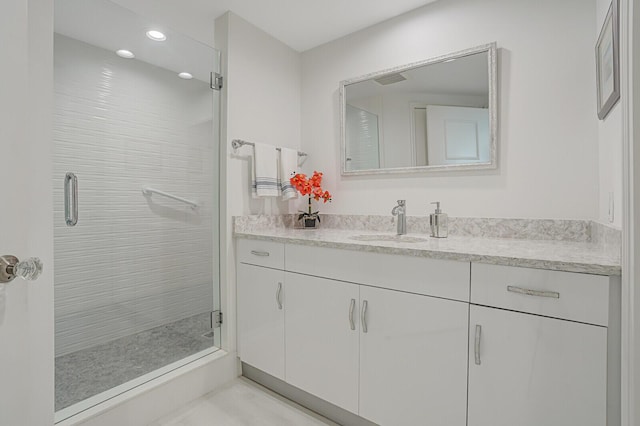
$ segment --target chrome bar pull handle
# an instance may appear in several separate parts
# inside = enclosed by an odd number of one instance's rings
[[[278,282],[278,284],[276,294],[276,300],[279,311],[280,310],[284,309],[283,308],[281,297],[282,287],[282,282]]]
[[[531,296],[551,298],[559,299],[560,295],[559,292],[548,291],[529,289],[519,287],[515,286],[507,286],[507,291],[520,294]]]
[[[65,176],[64,189],[65,222],[67,226],[75,226],[78,221],[78,187],[77,178],[75,174],[71,172],[67,172]]]
[[[6,283],[10,282],[17,277],[20,277],[29,281],[36,280],[40,275],[43,269],[43,265],[40,259],[36,257],[30,258],[20,262],[17,257],[10,255],[6,255],[4,256],[0,256],[0,283]]]
[[[362,326],[362,332],[367,334],[368,330],[366,320],[366,315],[368,304],[367,300],[364,300],[362,304],[361,318]]]
[[[351,299],[349,310],[349,318],[350,326],[351,330],[355,330],[355,325],[354,318],[353,316],[356,303],[356,301],[355,299]]]
[[[481,329],[482,329],[481,325],[476,325],[475,328],[475,339],[474,346],[475,364],[477,365],[481,365],[480,349],[481,335]]]
[[[270,253],[265,251],[261,251],[251,250],[251,254],[255,255],[256,256],[268,257],[270,254]]]

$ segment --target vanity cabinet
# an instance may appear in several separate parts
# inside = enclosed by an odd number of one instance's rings
[[[360,339],[360,354],[359,415],[380,425],[433,425],[462,426],[466,425],[467,381],[466,363],[468,320],[468,303],[366,286],[360,286],[361,307],[366,304],[366,310],[362,316]]]
[[[284,313],[284,272],[257,266],[241,264],[237,270],[238,278],[237,292],[238,302],[238,350],[242,360],[275,377],[283,380],[285,376]]]
[[[284,311],[284,271],[271,267],[283,267],[283,248],[281,244],[258,242],[258,244],[240,240],[238,246],[237,284],[238,334],[238,350],[241,360],[283,381],[285,376]]]
[[[287,272],[285,277],[287,305],[285,325],[286,345],[286,382],[351,412],[358,413],[358,392],[359,324],[358,317],[359,285]]]
[[[287,297],[285,329],[286,351],[286,381],[290,384],[367,419],[382,425],[414,425],[426,422],[430,424],[465,425],[467,384],[466,363],[468,316],[468,304],[460,302],[287,272],[285,276]]]
[[[619,364],[616,359],[619,355],[618,308],[615,304],[619,299],[617,283],[610,277],[473,263],[472,268],[472,283],[469,338],[469,371],[468,426],[560,426],[571,425],[590,426],[619,424],[619,408],[616,404],[619,387]]]
[[[527,426],[606,425],[607,328],[540,316],[472,305],[470,315],[469,397],[468,406],[469,426]]]
[[[620,279],[613,277],[484,264],[254,240],[238,240],[238,336],[241,361],[347,411],[381,425],[511,426],[620,425],[619,315]]]

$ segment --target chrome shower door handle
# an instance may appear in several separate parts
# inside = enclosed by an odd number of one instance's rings
[[[284,309],[283,308],[281,297],[282,287],[282,282],[278,282],[278,284],[276,294],[276,300],[279,311],[280,310]]]
[[[65,176],[64,187],[64,196],[65,218],[66,226],[75,226],[78,221],[78,187],[77,178],[75,174],[71,172],[67,172]]]
[[[366,315],[368,304],[367,300],[364,300],[362,304],[361,316],[362,328],[362,332],[367,334],[368,330],[366,320]]]
[[[355,299],[351,299],[349,310],[349,316],[350,328],[351,330],[355,330],[355,327],[354,316],[353,316],[356,303],[356,301]]]
[[[476,325],[475,330],[474,352],[475,358],[475,364],[477,365],[481,365],[480,349],[481,333],[481,325]]]

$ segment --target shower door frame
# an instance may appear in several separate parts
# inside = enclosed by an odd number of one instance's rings
[[[206,365],[227,356],[226,348],[227,324],[223,323],[217,328],[213,328],[215,336],[212,346],[126,382],[64,408],[54,413],[53,420],[56,425],[70,425],[96,416],[127,400],[171,381],[195,369],[210,368]],[[225,184],[222,166],[225,162],[223,157],[221,122],[222,124],[222,88],[210,84],[211,95],[214,156],[212,165],[218,169],[212,175],[217,180],[212,187],[217,189],[212,205],[212,212],[215,220],[213,226],[213,257],[212,262],[213,274],[213,312],[224,312],[226,307],[222,297],[224,293],[222,274],[223,250],[226,233],[223,227],[225,216],[222,209]],[[215,56],[213,74],[222,75],[222,55],[218,49],[209,46]],[[232,378],[226,374],[220,374],[212,383],[218,380],[228,381]],[[224,371],[236,371],[225,366],[229,361],[220,364]],[[53,154],[48,159],[53,165]]]

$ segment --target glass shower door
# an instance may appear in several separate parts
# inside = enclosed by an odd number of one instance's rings
[[[213,49],[165,28],[160,27],[106,0],[56,0],[54,62],[55,96],[54,127],[54,224],[56,391],[56,420],[61,420],[183,364],[212,352],[220,346],[220,331],[211,321],[219,307],[219,93],[210,87],[211,73],[219,70],[219,53]],[[146,33],[151,30],[162,31],[164,40],[151,39]]]

